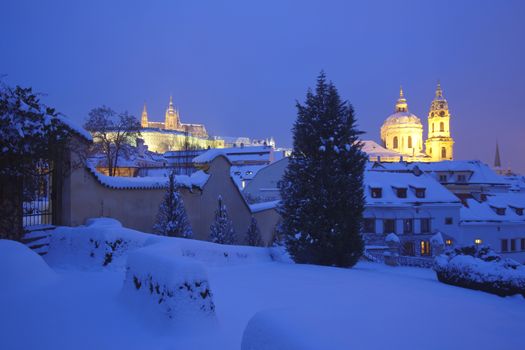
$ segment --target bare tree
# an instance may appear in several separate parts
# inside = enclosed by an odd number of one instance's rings
[[[94,140],[101,148],[106,157],[109,175],[113,176],[117,175],[115,169],[118,165],[118,161],[121,150],[125,144],[133,144],[140,135],[140,130],[141,126],[138,120],[127,112],[123,112],[118,114],[107,106],[103,106],[92,109],[84,126],[85,129],[91,132]]]

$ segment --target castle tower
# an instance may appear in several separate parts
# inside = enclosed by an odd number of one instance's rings
[[[420,119],[415,115],[408,111],[408,105],[402,88],[400,88],[399,97],[395,105],[394,113],[387,117],[381,128],[381,139],[385,148],[398,152],[402,155],[412,157],[419,156],[423,148],[423,126]]]
[[[454,142],[451,136],[450,129],[450,114],[447,100],[444,98],[440,83],[438,82],[436,90],[435,97],[432,102],[428,116],[428,138],[425,143],[426,147],[426,154],[431,157],[431,161],[453,160],[453,146]]]
[[[179,116],[173,105],[172,95],[171,97],[170,95],[170,100],[168,108],[166,111],[165,118],[165,129],[170,130],[178,130],[181,128]]]
[[[148,128],[149,126],[148,120],[148,116],[145,102],[144,105],[141,117],[141,127],[144,128]]]

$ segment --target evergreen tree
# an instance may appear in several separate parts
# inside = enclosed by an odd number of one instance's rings
[[[214,223],[210,227],[210,238],[212,242],[222,244],[235,244],[235,231],[231,220],[228,215],[226,207],[222,202],[222,198],[220,195],[218,198],[218,208],[215,213],[215,219]]]
[[[257,221],[252,215],[250,224],[246,235],[247,237],[247,241],[248,245],[252,246],[256,246],[258,247],[263,246],[263,243],[259,227],[258,226]]]
[[[176,182],[174,171],[169,176],[169,185],[162,203],[161,204],[154,229],[158,234],[168,236],[188,238],[192,236],[192,231],[188,219],[179,190],[179,187]]]
[[[361,150],[362,145],[357,137],[363,133],[357,130],[353,107],[345,101],[341,101],[336,88],[331,82],[327,83],[323,72],[318,78],[315,92],[308,90],[304,106],[297,102],[298,116],[293,128],[294,144],[288,167],[279,186],[282,199],[279,211],[283,220],[281,227],[289,253],[296,262],[345,267],[351,267],[356,263],[362,254],[364,246],[360,231],[364,206],[363,178],[366,156]]]

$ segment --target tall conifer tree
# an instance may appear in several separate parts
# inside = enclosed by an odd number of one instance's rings
[[[341,100],[335,86],[321,73],[318,78],[315,92],[308,91],[304,105],[297,103],[298,115],[293,128],[294,138],[293,150],[288,167],[280,184],[280,189],[282,200],[279,210],[283,220],[281,229],[285,237],[287,249],[296,262],[335,266],[350,267],[356,263],[362,254],[364,245],[361,235],[362,216],[364,208],[363,175],[367,157],[361,150],[362,146],[358,138],[362,132],[357,130],[353,107],[347,102]]]

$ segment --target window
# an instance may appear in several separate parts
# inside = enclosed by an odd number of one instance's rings
[[[432,155],[432,149],[430,146],[429,150],[429,154]]]
[[[408,148],[412,148],[412,137],[410,136],[408,136]]]
[[[451,246],[453,242],[452,241],[451,239],[447,239],[446,241],[445,239],[445,243],[447,246]]]
[[[435,125],[436,124],[432,123],[432,132],[435,132]]]
[[[510,239],[510,250],[514,252],[515,250],[516,252],[516,240],[514,239]]]
[[[453,218],[449,217],[446,217],[445,220],[445,224],[448,225],[452,225],[453,223]]]
[[[441,156],[442,158],[446,158],[447,156],[446,148],[444,147],[442,147],[441,150]]]
[[[505,215],[506,209],[507,208],[494,208],[497,215]]]
[[[364,221],[364,232],[367,233],[376,233],[375,219],[373,218],[365,218]]]
[[[506,239],[502,239],[501,242],[501,252],[508,252],[508,240]]]
[[[477,246],[478,245],[482,244],[482,240],[478,238],[479,239],[475,239],[474,242]]]
[[[393,139],[393,148],[396,149],[398,148],[398,138],[396,135]]]
[[[525,251],[525,238],[522,238],[521,241],[521,250],[524,251]]]
[[[515,211],[517,215],[522,216],[523,216],[524,209],[522,208],[515,208]]]
[[[393,219],[384,219],[383,222],[383,232],[384,234],[395,233],[395,220]]]
[[[439,182],[446,182],[447,180],[447,175],[439,175]]]
[[[419,198],[425,198],[425,188],[417,188],[415,192],[416,197]]]
[[[430,219],[428,218],[422,218],[424,219],[419,219],[421,220],[420,225],[421,223],[421,233],[429,233],[431,231],[430,226]]]
[[[403,233],[406,234],[412,234],[413,232],[413,219],[404,219],[403,222]]]
[[[404,256],[414,256],[415,254],[415,249],[414,242],[408,241],[402,242],[401,253]]]
[[[421,240],[423,241],[420,241],[420,255],[423,256],[429,256],[430,254],[430,245],[429,241],[425,240]]]
[[[461,183],[465,183],[466,181],[466,176],[464,175],[458,175],[457,177],[457,181]]]
[[[382,196],[382,188],[371,188],[371,197],[374,198],[381,198]]]
[[[440,122],[440,132],[444,132],[445,131],[444,128],[444,123],[442,122]]]
[[[400,198],[407,198],[407,189],[405,188],[397,188],[396,191],[397,197]]]

